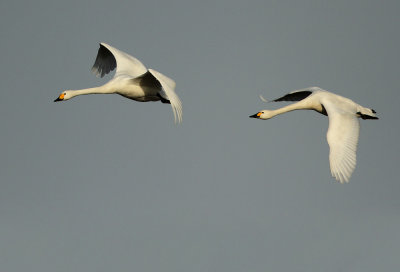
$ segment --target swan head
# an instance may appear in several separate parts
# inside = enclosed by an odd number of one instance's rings
[[[272,118],[274,115],[272,111],[268,110],[262,110],[255,114],[248,117],[253,118],[265,120]]]
[[[54,100],[54,102],[56,102],[68,100],[72,98],[74,96],[71,91],[65,90],[67,91],[64,91],[59,95],[57,99]]]

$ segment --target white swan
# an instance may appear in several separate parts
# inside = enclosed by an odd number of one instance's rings
[[[318,87],[312,87],[294,91],[284,96],[271,101],[300,101],[275,110],[263,110],[255,114],[250,116],[251,118],[268,119],[280,114],[295,110],[314,110],[329,117],[329,127],[327,133],[327,140],[330,147],[330,155],[329,155],[331,174],[341,183],[348,182],[351,175],[354,170],[356,163],[356,151],[359,134],[359,123],[358,118],[367,119],[378,119],[373,109],[366,108],[361,106],[349,99],[324,90]],[[264,101],[266,99],[259,97]]]
[[[94,94],[117,94],[133,100],[142,102],[153,101],[159,101],[171,104],[174,115],[175,122],[181,123],[182,119],[182,105],[180,100],[174,90],[176,85],[174,81],[166,76],[152,69],[147,69],[140,61],[126,53],[119,50],[105,43],[100,43],[100,47],[94,64],[91,71],[98,77],[102,77],[116,68],[116,72],[113,78],[105,84],[103,86],[78,90],[67,90],[61,93],[55,102],[67,100],[79,95]]]

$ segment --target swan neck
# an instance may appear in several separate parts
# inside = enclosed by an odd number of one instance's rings
[[[272,115],[274,116],[278,115],[292,111],[297,110],[305,109],[309,108],[305,105],[302,105],[305,103],[300,103],[303,101],[298,102],[293,104],[291,104],[286,106],[272,111]]]
[[[96,94],[110,94],[115,92],[113,90],[108,88],[105,86],[101,86],[99,87],[89,88],[85,89],[75,90],[74,91],[75,96],[79,95]]]

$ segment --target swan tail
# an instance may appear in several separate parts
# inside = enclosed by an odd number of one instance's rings
[[[161,95],[158,93],[157,94],[157,95],[160,99],[162,103],[169,104],[171,104],[170,100],[169,100],[165,98]]]
[[[358,116],[364,120],[369,119],[379,119],[376,115],[376,111],[372,109],[366,108],[361,108],[357,113]]]

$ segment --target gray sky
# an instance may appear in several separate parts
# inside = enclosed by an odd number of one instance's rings
[[[400,265],[400,210],[398,101],[400,1],[394,1],[182,1],[19,1],[3,0],[0,4],[1,51],[0,112],[0,268],[6,272],[101,271],[333,271],[395,271]],[[341,186],[330,175],[326,137],[328,118],[311,111],[289,113],[267,121],[252,120],[247,117],[264,108],[273,108],[287,104],[264,104],[257,97],[275,98],[295,89],[316,85],[350,98],[364,106],[374,108],[380,117],[378,121],[362,120],[357,166],[349,184]],[[183,125],[174,126],[171,106],[159,103],[139,103],[114,95],[81,96],[64,103],[52,103],[62,90],[86,88],[103,84],[110,78],[98,79],[90,73],[100,42],[106,42],[137,57],[147,66],[168,75],[177,82],[176,90],[183,103]]]

